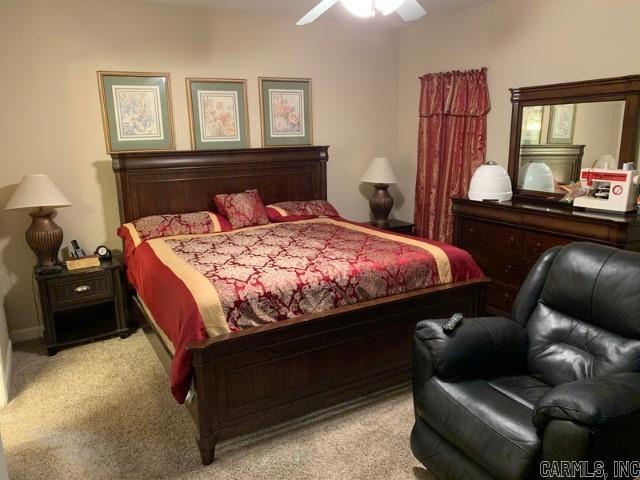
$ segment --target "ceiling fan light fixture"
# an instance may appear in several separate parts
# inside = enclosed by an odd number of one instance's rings
[[[375,8],[383,15],[388,15],[392,13],[397,10],[404,1],[405,0],[375,0]]]
[[[341,0],[342,4],[346,7],[349,12],[356,16],[363,18],[369,18],[375,16],[374,0]]]

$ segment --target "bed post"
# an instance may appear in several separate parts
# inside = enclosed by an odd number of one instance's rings
[[[216,388],[216,372],[211,370],[211,365],[205,365],[202,350],[196,349],[192,349],[192,357],[194,372],[196,397],[197,421],[198,434],[196,439],[203,465],[210,465],[214,460],[216,445],[218,441],[218,433],[217,402],[219,399],[215,392]]]

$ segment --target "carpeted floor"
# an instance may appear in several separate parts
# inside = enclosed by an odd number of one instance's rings
[[[63,351],[49,358],[36,343],[15,345],[11,403],[0,411],[0,428],[12,480],[27,479],[213,479],[217,480],[268,479],[408,479],[429,479],[428,474],[412,456],[409,447],[409,433],[414,419],[409,387],[312,415],[266,431],[220,443],[216,452],[216,461],[208,467],[201,466],[194,439],[195,428],[185,409],[177,405],[169,393],[167,376],[143,335],[138,333],[125,340],[115,339]]]

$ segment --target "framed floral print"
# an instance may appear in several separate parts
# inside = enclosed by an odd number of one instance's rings
[[[552,144],[570,144],[573,142],[574,128],[575,126],[576,104],[563,104],[561,105],[551,105],[549,127],[547,143]]]
[[[522,108],[522,120],[521,143],[523,145],[535,145],[540,144],[543,119],[543,106],[527,106]]]
[[[105,140],[108,153],[140,151],[173,150],[174,146],[170,88],[170,77],[168,73],[115,72],[107,71],[98,71],[98,76]]]
[[[277,146],[311,145],[313,140],[312,127],[311,80],[298,78],[282,78],[260,77],[260,94],[262,143],[264,147]]]
[[[192,148],[196,150],[231,149],[250,148],[247,102],[246,80],[238,79],[218,79],[186,78]]]

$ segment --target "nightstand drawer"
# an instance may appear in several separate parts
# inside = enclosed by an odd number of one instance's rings
[[[105,270],[91,274],[87,273],[80,275],[72,275],[57,279],[52,279],[48,284],[49,293],[51,301],[52,308],[57,309],[64,308],[86,302],[112,298],[114,294],[112,277],[110,271]]]

